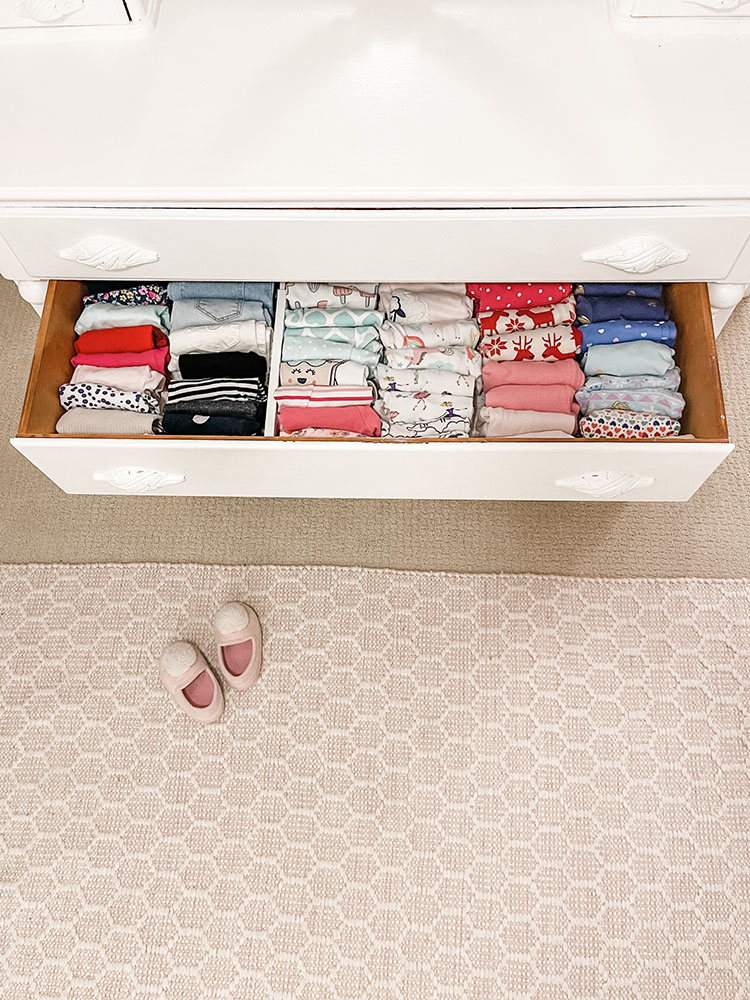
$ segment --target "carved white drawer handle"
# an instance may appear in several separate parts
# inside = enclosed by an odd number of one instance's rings
[[[727,10],[733,10],[749,1],[747,0],[683,0],[683,2],[695,4],[718,11]]]
[[[583,253],[581,258],[585,261],[599,263],[624,271],[636,274],[645,274],[668,266],[686,261],[689,255],[686,251],[679,249],[652,237],[633,237],[607,247]]]
[[[159,255],[156,251],[138,246],[116,238],[100,237],[89,237],[70,247],[61,250],[57,253],[63,259],[78,262],[104,271],[117,271],[145,264],[153,263],[159,260]]]
[[[54,22],[82,9],[84,5],[84,0],[21,0],[16,7],[16,15],[43,23],[49,23]]]
[[[126,492],[133,493],[142,493],[151,492],[163,487],[176,485],[185,481],[185,475],[173,474],[162,471],[137,467],[120,467],[104,472],[93,473],[93,480],[100,482],[106,482]]]
[[[612,499],[632,490],[652,486],[655,478],[611,471],[600,471],[563,479],[559,479],[554,482],[556,486],[567,488],[586,495],[592,498],[605,500]]]

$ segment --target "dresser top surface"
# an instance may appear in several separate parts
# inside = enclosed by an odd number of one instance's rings
[[[154,32],[127,36],[128,29],[0,32],[1,151],[0,201],[66,204],[187,204],[410,205],[597,204],[750,198],[750,30],[733,21],[698,32],[640,33],[616,31],[603,0],[524,0],[213,0],[165,0]]]

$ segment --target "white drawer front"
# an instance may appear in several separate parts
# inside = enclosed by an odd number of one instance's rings
[[[688,19],[710,17],[727,19],[750,16],[750,7],[746,6],[748,0],[619,0],[619,8],[622,13],[633,18],[644,18],[663,17]]]
[[[33,277],[88,278],[110,276],[169,279],[287,279],[330,280],[332,274],[341,279],[418,281],[497,280],[498,274],[509,280],[720,280],[728,275],[750,235],[750,219],[712,209],[663,209],[529,210],[301,210],[297,209],[221,210],[7,210],[0,214],[0,231],[25,273]]]
[[[399,443],[259,441],[89,440],[16,438],[12,444],[65,492],[96,494],[145,493],[149,495],[386,498],[684,501],[699,487],[732,450],[732,444],[679,442],[599,443],[463,442]]]
[[[0,0],[0,28],[27,27],[50,27],[96,25],[127,24],[129,20],[124,0]]]

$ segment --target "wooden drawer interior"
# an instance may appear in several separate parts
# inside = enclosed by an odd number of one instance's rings
[[[676,359],[682,373],[681,390],[687,401],[681,424],[683,433],[703,442],[728,442],[728,431],[707,287],[703,282],[667,285],[665,291],[670,313],[677,326]],[[58,395],[58,386],[69,381],[72,373],[70,359],[74,351],[74,327],[82,308],[82,300],[87,291],[86,284],[77,281],[50,281],[17,435],[22,438],[57,437],[54,426],[63,412]],[[166,435],[138,438],[142,441],[165,440]],[[681,439],[689,446],[690,438],[666,438],[659,440],[674,442]],[[452,444],[459,446],[467,439],[456,439]],[[386,447],[393,442],[378,442]],[[591,443],[579,438],[582,445]],[[345,447],[346,438],[339,443]]]

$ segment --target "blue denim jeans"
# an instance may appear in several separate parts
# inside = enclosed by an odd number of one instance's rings
[[[252,320],[270,323],[270,315],[268,310],[261,302],[234,298],[227,299],[209,298],[177,299],[173,304],[171,316],[172,331],[194,327]]]
[[[168,283],[168,295],[174,302],[182,299],[205,298],[239,299],[260,302],[272,313],[273,307],[275,286],[274,282],[239,282],[235,281],[219,282],[203,281],[191,282],[178,281]]]

